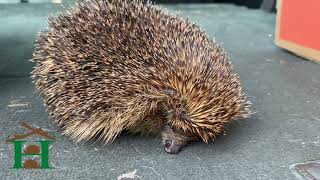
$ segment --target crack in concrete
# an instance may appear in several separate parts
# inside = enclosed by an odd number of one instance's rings
[[[162,180],[164,180],[163,176],[159,173],[152,167],[146,166],[141,166],[147,168],[152,169],[154,173],[158,175],[161,179]]]

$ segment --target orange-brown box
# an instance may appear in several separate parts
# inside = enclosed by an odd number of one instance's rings
[[[320,0],[277,0],[277,17],[276,30],[275,43],[280,47],[288,50],[298,55],[307,59],[315,61],[320,63]]]

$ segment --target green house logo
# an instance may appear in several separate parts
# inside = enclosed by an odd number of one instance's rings
[[[14,163],[13,168],[16,169],[46,169],[50,168],[49,163],[49,146],[55,139],[54,137],[49,135],[49,133],[40,128],[35,128],[28,124],[24,122],[20,125],[29,130],[29,132],[25,134],[16,134],[11,138],[6,141],[8,143],[12,143],[14,147]],[[35,141],[29,141],[25,140],[26,138],[32,136],[36,136],[34,135],[41,137],[41,140]],[[32,157],[38,157],[41,159],[39,160],[35,160],[30,158]],[[26,146],[24,145],[29,144]]]

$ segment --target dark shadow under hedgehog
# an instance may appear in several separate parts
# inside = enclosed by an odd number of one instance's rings
[[[242,93],[238,76],[234,72],[231,64],[223,49],[206,35],[198,26],[175,15],[170,15],[154,5],[137,0],[94,0],[79,4],[65,13],[49,20],[49,26],[48,31],[40,33],[36,43],[33,58],[36,66],[32,74],[36,85],[44,101],[51,118],[62,128],[64,133],[77,141],[87,140],[93,138],[97,138],[107,143],[112,141],[124,130],[145,135],[161,135],[165,151],[169,153],[177,153],[183,146],[192,141],[199,140],[206,142],[214,139],[223,132],[225,124],[235,119],[246,117],[250,115],[250,103]]]

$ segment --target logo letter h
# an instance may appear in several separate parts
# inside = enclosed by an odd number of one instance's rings
[[[14,164],[13,168],[18,169],[24,168],[22,164],[22,157],[25,156],[40,156],[41,158],[41,164],[40,168],[44,169],[49,168],[49,145],[51,141],[43,140],[41,141],[36,141],[39,142],[41,145],[41,153],[37,154],[31,154],[23,153],[22,150],[22,146],[25,141],[12,141],[12,142],[14,145]]]

